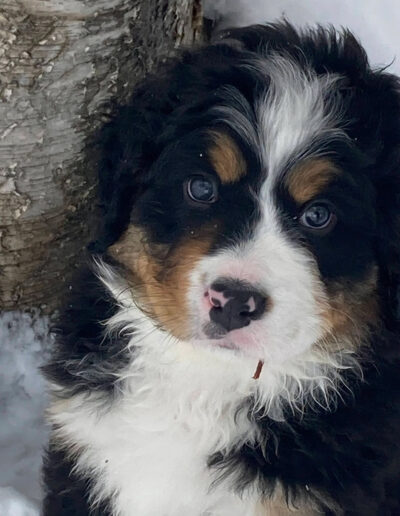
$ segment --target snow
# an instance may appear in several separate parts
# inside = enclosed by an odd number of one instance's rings
[[[367,51],[372,65],[377,66],[387,65],[397,58],[389,70],[400,75],[400,6],[396,0],[204,0],[205,16],[218,20],[223,15],[221,26],[241,26],[253,23],[261,23],[274,21],[284,16],[291,22],[300,26],[317,24],[332,24],[337,27],[349,27],[361,41]]]
[[[0,516],[39,516],[38,507],[20,493],[11,487],[0,487]]]
[[[48,355],[51,339],[49,335],[49,319],[34,313],[7,312],[0,315],[0,516],[38,516],[41,496],[40,473],[42,451],[47,439],[47,430],[43,416],[47,401],[44,392],[44,381],[38,369]]]
[[[42,450],[47,440],[48,431],[44,422],[43,413],[47,403],[44,388],[44,382],[38,369],[47,356],[51,341],[48,331],[49,320],[34,313],[30,315],[26,313],[11,312],[0,315],[0,516],[38,516],[41,496],[40,471]],[[396,7],[396,0],[204,0],[206,16],[218,19],[223,16],[220,26],[233,25],[237,26],[274,20],[283,16],[295,24],[331,23],[337,26],[345,26],[352,29],[367,49],[372,65],[389,64],[400,50],[400,33],[398,29],[400,20],[400,7]],[[400,73],[400,59],[389,68],[394,72]]]

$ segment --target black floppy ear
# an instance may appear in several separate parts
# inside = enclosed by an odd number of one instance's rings
[[[88,247],[91,252],[100,253],[104,252],[108,246],[115,242],[127,227],[134,202],[146,188],[147,173],[163,148],[162,136],[171,114],[175,108],[173,90],[168,86],[167,73],[159,77],[151,77],[138,86],[134,95],[127,105],[119,107],[111,121],[102,127],[96,138],[99,147],[98,178],[98,187],[99,197],[102,214],[95,241]]]
[[[144,186],[146,170],[151,166],[151,159],[149,155],[151,136],[143,116],[131,107],[123,105],[118,111],[113,120],[103,127],[99,134],[100,156],[98,171],[98,190],[101,209],[101,221],[96,241],[91,246],[90,250],[97,253],[102,252],[118,238],[127,226],[134,201],[139,195]]]
[[[377,196],[377,223],[378,257],[380,269],[382,292],[386,306],[384,308],[387,319],[400,321],[399,302],[400,272],[400,79],[393,75],[382,72],[375,72],[373,88],[378,115],[376,123],[377,131],[376,136],[380,146],[380,150],[375,173],[375,185]]]
[[[400,308],[399,304],[400,284],[400,143],[399,148],[391,157],[391,162],[392,170],[379,180],[377,191],[378,207],[378,229],[379,255],[382,286],[384,290],[386,316],[400,320]]]

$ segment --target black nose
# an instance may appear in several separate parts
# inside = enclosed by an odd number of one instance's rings
[[[211,286],[208,292],[209,300],[213,306],[209,311],[210,320],[220,326],[228,332],[237,329],[247,326],[254,320],[261,318],[266,308],[267,297],[257,290],[250,284],[235,280],[227,280],[216,281]]]

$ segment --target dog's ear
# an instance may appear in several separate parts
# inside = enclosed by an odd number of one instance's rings
[[[163,132],[174,109],[176,101],[173,88],[164,74],[157,77],[153,76],[148,78],[137,87],[134,95],[126,105],[118,107],[111,120],[101,128],[95,138],[99,156],[98,165],[98,192],[101,210],[100,221],[95,240],[89,247],[90,252],[101,253],[119,237],[129,223],[129,219],[134,202],[146,187],[146,181],[149,169],[161,152]]]
[[[400,275],[400,81],[398,77],[378,71],[375,75],[376,84],[374,86],[376,98],[379,98],[382,109],[382,114],[376,123],[381,149],[379,161],[380,165],[375,170],[375,186],[377,194],[377,208],[378,222],[377,226],[378,256],[381,273],[381,282],[383,286],[386,303],[385,309],[389,317],[400,320],[399,301]]]
[[[377,190],[378,218],[377,234],[378,242],[378,256],[380,263],[381,278],[386,304],[385,309],[390,317],[400,321],[400,308],[399,304],[400,284],[400,144],[399,147],[390,157],[389,172],[384,174],[378,181]]]
[[[101,221],[95,245],[91,247],[91,251],[102,252],[121,235],[128,223],[133,203],[144,187],[146,172],[151,165],[151,151],[155,142],[151,138],[151,125],[142,112],[130,106],[121,106],[112,121],[103,127],[99,134],[100,157],[98,169],[98,189],[101,211]]]

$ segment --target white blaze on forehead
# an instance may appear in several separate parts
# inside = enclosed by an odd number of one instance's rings
[[[221,105],[215,108],[216,120],[225,124],[238,134],[255,152],[260,161],[261,173],[267,175],[267,182],[274,182],[290,163],[310,155],[316,156],[324,154],[324,141],[335,139],[346,139],[347,137],[341,126],[341,105],[336,86],[341,77],[336,74],[318,75],[305,65],[301,66],[288,56],[277,53],[272,53],[265,57],[258,56],[240,67],[247,69],[258,78],[259,84],[265,83],[265,88],[257,96],[252,106],[249,101],[237,88],[228,85],[220,90],[222,98]]]
[[[265,74],[269,81],[268,86],[264,93],[260,95],[256,102],[255,108],[260,149],[261,161],[267,175],[266,183],[270,186],[274,183],[287,166],[297,160],[310,155],[318,155],[324,152],[324,140],[329,139],[345,138],[345,134],[339,126],[341,117],[339,101],[335,89],[339,76],[330,74],[319,76],[307,68],[302,68],[287,57],[276,55],[266,60],[256,61],[260,72]]]

